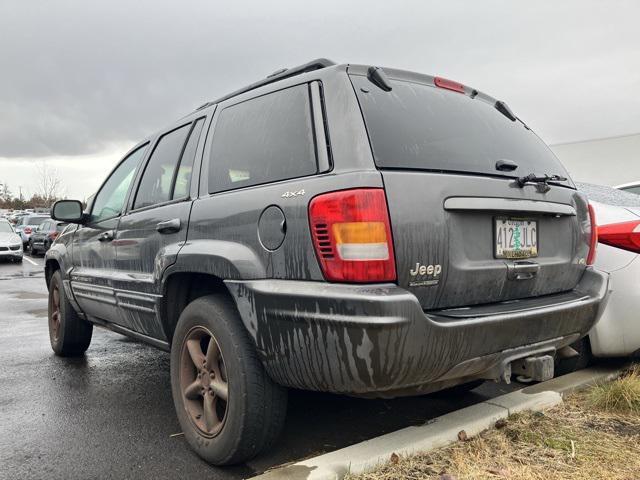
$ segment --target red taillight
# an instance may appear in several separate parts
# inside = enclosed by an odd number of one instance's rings
[[[640,221],[632,221],[627,222],[598,226],[598,241],[601,243],[626,250],[636,253],[640,253]]]
[[[48,236],[51,240],[55,240],[59,234],[59,232],[55,231],[50,233],[49,232]]]
[[[587,265],[592,265],[595,261],[597,247],[598,237],[599,233],[596,218],[595,211],[592,205],[589,203],[588,209],[591,228],[590,232],[589,251],[586,262]]]
[[[454,81],[440,77],[434,77],[434,83],[437,87],[461,93],[465,93],[464,85]]]
[[[396,272],[390,222],[384,190],[376,188],[362,188],[322,194],[311,200],[309,207],[310,223],[315,250],[325,277],[328,281],[337,281],[358,283],[396,281]]]
[[[32,229],[29,227],[25,227],[23,231],[26,234],[30,234],[32,233]]]

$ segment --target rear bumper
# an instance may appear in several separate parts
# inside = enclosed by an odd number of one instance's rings
[[[512,360],[542,353],[551,353],[585,335],[598,320],[608,295],[608,275],[589,267],[568,301],[566,294],[548,296],[519,308],[511,303],[509,309],[497,303],[493,313],[488,306],[479,308],[476,316],[453,317],[437,312],[424,312],[414,295],[395,285],[351,285],[281,280],[228,281],[227,285],[234,296],[243,321],[254,341],[268,372],[277,383],[296,388],[359,395],[393,396],[407,394],[424,393],[478,378],[500,378]]]

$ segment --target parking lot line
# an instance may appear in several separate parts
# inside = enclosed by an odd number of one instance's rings
[[[39,264],[29,258],[30,257],[25,256],[24,255],[23,260],[25,260],[32,264],[32,265],[39,266]]]

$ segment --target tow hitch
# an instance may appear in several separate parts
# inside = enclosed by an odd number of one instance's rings
[[[543,356],[529,357],[513,361],[511,365],[511,373],[519,377],[524,377],[533,381],[541,382],[552,379],[554,375],[554,358],[550,355],[541,355]]]

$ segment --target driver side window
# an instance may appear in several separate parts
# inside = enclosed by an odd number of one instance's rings
[[[91,215],[91,222],[96,223],[111,218],[115,217],[121,214],[129,187],[134,177],[137,167],[142,159],[148,145],[144,145],[133,152],[121,163],[104,184],[94,200]]]

